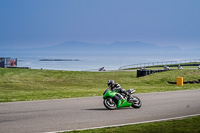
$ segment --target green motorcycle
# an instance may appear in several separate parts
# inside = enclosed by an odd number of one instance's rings
[[[136,96],[133,95],[133,93],[137,92],[133,89],[131,89],[127,90],[128,94],[129,95],[121,94],[120,93],[116,91],[112,91],[108,88],[104,91],[103,96],[104,102],[103,100],[104,106],[108,109],[112,110],[122,107],[128,107],[132,106],[134,108],[140,108],[142,104],[141,100]]]

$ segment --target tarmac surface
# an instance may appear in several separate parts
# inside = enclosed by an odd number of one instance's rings
[[[131,107],[123,108],[115,110],[107,110],[104,106],[102,97],[73,98],[69,99],[52,100],[21,102],[4,103],[0,103],[0,133],[32,133],[51,132],[71,130],[87,128],[99,127],[117,125],[121,124],[134,123],[148,121],[171,118],[176,117],[180,117],[189,115],[200,114],[200,90],[188,90],[184,91],[177,91],[153,93],[134,94],[141,99],[142,103],[142,107],[139,109],[134,109]]]

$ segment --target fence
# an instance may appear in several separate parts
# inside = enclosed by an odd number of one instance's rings
[[[165,65],[180,64],[184,63],[197,62],[198,63],[199,62],[200,64],[200,59],[187,59],[189,60],[185,60],[171,61],[157,62],[144,63],[134,64],[133,64],[120,67],[119,70],[126,69],[136,68],[147,67],[154,66]]]

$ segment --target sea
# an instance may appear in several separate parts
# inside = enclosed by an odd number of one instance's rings
[[[6,57],[17,58],[18,62],[17,66],[20,67],[29,67],[32,69],[41,69],[56,70],[77,71],[98,71],[100,67],[104,67],[106,71],[107,70],[119,70],[120,67],[128,65],[143,63],[159,62],[172,61],[186,60],[193,59],[200,59],[200,53],[194,54],[175,54],[177,53],[171,54],[115,54],[83,54],[79,54],[53,53],[22,53],[0,53],[0,57]],[[39,61],[42,59],[54,59],[69,60],[73,60],[71,61]],[[80,60],[78,61],[72,61],[74,60]]]

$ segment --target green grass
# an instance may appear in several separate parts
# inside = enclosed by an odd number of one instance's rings
[[[169,84],[165,81],[176,81],[176,77],[183,77],[185,81],[191,80],[195,80],[200,79],[200,70],[192,70],[188,69],[186,70],[182,70],[168,71],[154,74],[144,77],[136,78],[136,72],[133,71],[129,72],[124,71],[104,72],[90,72],[68,71],[42,70],[20,69],[14,69],[0,68],[0,102],[28,101],[35,100],[58,99],[64,98],[81,97],[102,96],[103,91],[107,88],[107,82],[110,78],[114,80],[121,85],[125,89],[135,88],[137,91],[137,93],[160,92],[165,91],[188,90],[189,89],[200,89],[200,84],[186,84],[183,86],[178,86]]]
[[[159,122],[155,122],[140,124],[124,126],[107,128],[97,129],[89,130],[75,131],[69,132],[72,133],[199,133],[200,131],[200,116],[195,116],[197,117],[192,117],[183,119],[173,120]]]

